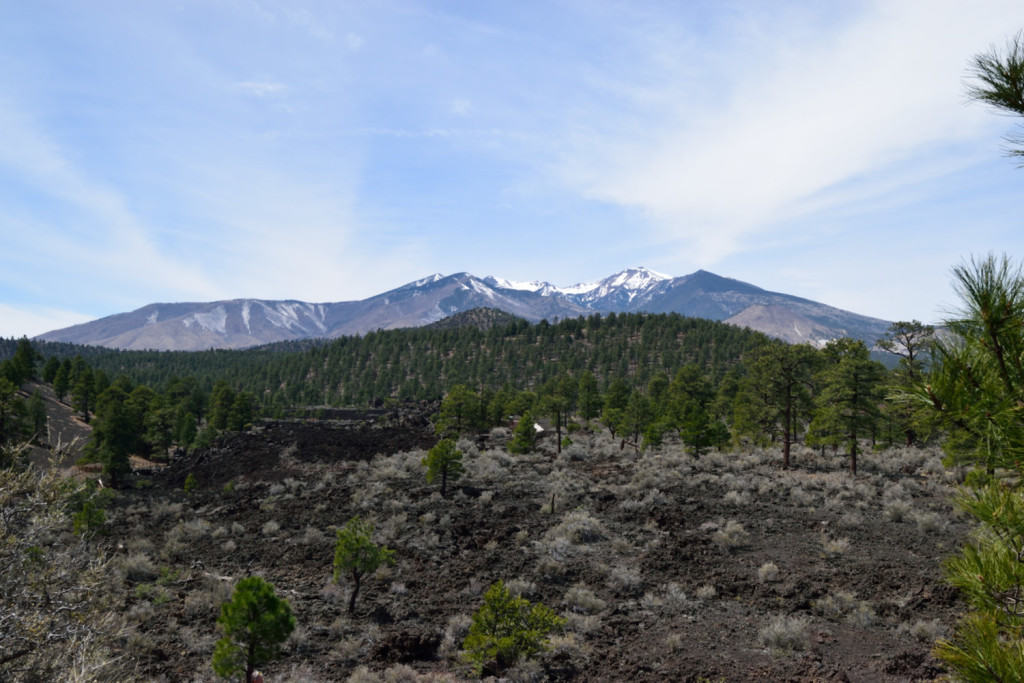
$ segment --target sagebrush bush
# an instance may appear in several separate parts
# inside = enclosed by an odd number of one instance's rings
[[[799,651],[806,649],[808,643],[807,628],[810,622],[806,617],[793,615],[779,615],[772,617],[769,623],[758,631],[758,644],[772,651],[781,653]]]
[[[709,600],[717,597],[717,590],[712,584],[704,584],[696,589],[695,594],[696,597],[701,600]]]
[[[883,510],[884,516],[889,520],[895,522],[901,522],[907,519],[912,509],[912,505],[904,500],[900,499],[893,499],[885,504]]]
[[[595,595],[594,592],[582,584],[577,584],[566,591],[563,601],[573,612],[590,613],[599,612],[608,604],[603,600]]]
[[[822,548],[826,557],[834,559],[842,555],[848,551],[850,547],[850,541],[846,538],[833,538],[823,535],[821,539]]]
[[[775,563],[770,561],[763,564],[758,570],[758,578],[761,583],[769,583],[774,582],[778,579],[779,573],[779,569]]]
[[[712,534],[712,541],[718,546],[724,550],[730,552],[745,546],[749,543],[750,536],[741,523],[735,520],[729,520],[723,528],[716,531]]]
[[[133,553],[123,558],[120,562],[120,569],[122,574],[127,581],[135,583],[152,581],[160,574],[156,566],[148,555],[144,553]]]
[[[812,602],[812,607],[817,614],[836,621],[843,620],[854,625],[865,627],[870,626],[875,620],[876,616],[874,611],[868,602],[859,600],[851,592],[838,590]]]
[[[939,639],[947,635],[947,629],[938,619],[928,620],[919,619],[911,623],[904,623],[899,626],[898,631],[907,633],[921,642],[932,643]]]

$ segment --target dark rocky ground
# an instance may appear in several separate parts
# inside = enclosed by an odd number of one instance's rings
[[[941,579],[941,561],[958,547],[968,527],[948,506],[949,476],[933,452],[903,449],[866,455],[856,478],[844,471],[845,460],[798,449],[793,471],[782,472],[777,452],[756,449],[691,458],[676,444],[638,456],[599,433],[577,432],[572,446],[557,456],[548,442],[529,456],[510,456],[503,448],[507,434],[499,429],[479,444],[463,440],[467,473],[446,500],[425,481],[420,459],[435,440],[422,415],[383,413],[361,420],[267,422],[139,480],[136,490],[121,494],[110,514],[110,532],[103,542],[121,568],[121,608],[129,624],[122,641],[137,680],[214,680],[210,666],[218,609],[236,580],[252,573],[265,577],[291,602],[299,626],[279,660],[264,668],[268,680],[462,680],[471,674],[457,653],[469,619],[490,583],[500,579],[570,619],[546,655],[504,674],[513,680],[702,681],[904,681],[937,679],[944,669],[929,653],[935,637],[949,631],[963,605]],[[396,550],[397,564],[367,580],[354,616],[345,614],[349,585],[332,583],[334,531],[355,514],[374,522],[375,538]],[[181,486],[191,472],[199,485],[187,496]],[[769,625],[781,616],[792,618],[769,634]]]

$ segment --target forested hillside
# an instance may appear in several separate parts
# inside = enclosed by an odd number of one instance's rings
[[[765,335],[721,323],[676,315],[613,314],[565,320],[554,324],[517,321],[483,330],[468,326],[445,329],[410,329],[382,331],[325,342],[290,342],[241,351],[169,352],[133,352],[38,341],[35,346],[43,356],[65,358],[80,355],[94,368],[112,377],[124,374],[134,382],[161,388],[174,379],[191,375],[206,392],[219,380],[237,390],[252,393],[264,410],[300,405],[365,405],[390,399],[405,400],[439,399],[451,386],[462,384],[479,389],[498,389],[508,384],[518,389],[534,389],[560,373],[592,372],[603,389],[613,377],[641,387],[659,370],[671,376],[681,366],[696,362],[714,379],[721,378],[746,352],[769,341]],[[0,359],[13,353],[16,343],[12,339],[0,345]]]

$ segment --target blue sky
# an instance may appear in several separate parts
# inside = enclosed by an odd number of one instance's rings
[[[333,302],[367,297],[431,273],[465,271],[517,280],[545,279],[563,287],[640,264],[674,276],[702,269],[882,318],[935,320],[956,303],[949,284],[951,267],[974,254],[996,251],[1024,258],[1021,205],[1024,172],[1005,156],[1002,138],[1016,122],[965,99],[964,86],[969,59],[1024,28],[1024,2],[877,1],[873,2],[467,2],[214,0],[162,2],[34,2],[0,3],[0,336],[31,335],[153,303],[249,297]]]

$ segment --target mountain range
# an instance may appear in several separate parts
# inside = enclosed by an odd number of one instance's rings
[[[517,282],[490,276],[481,278],[465,272],[448,275],[435,274],[363,300],[331,303],[311,303],[293,300],[240,299],[200,303],[159,303],[40,335],[38,339],[135,350],[203,350],[213,348],[243,348],[280,341],[310,338],[332,338],[377,330],[427,325],[457,313],[481,307],[495,308],[529,321],[552,320],[584,315],[633,312],[676,313],[748,327],[793,343],[809,342],[818,346],[833,338],[848,336],[864,340],[871,347],[885,332],[890,323],[791,295],[768,291],[747,283],[701,270],[675,278],[640,267],[627,269],[596,282],[561,288],[546,282]]]

